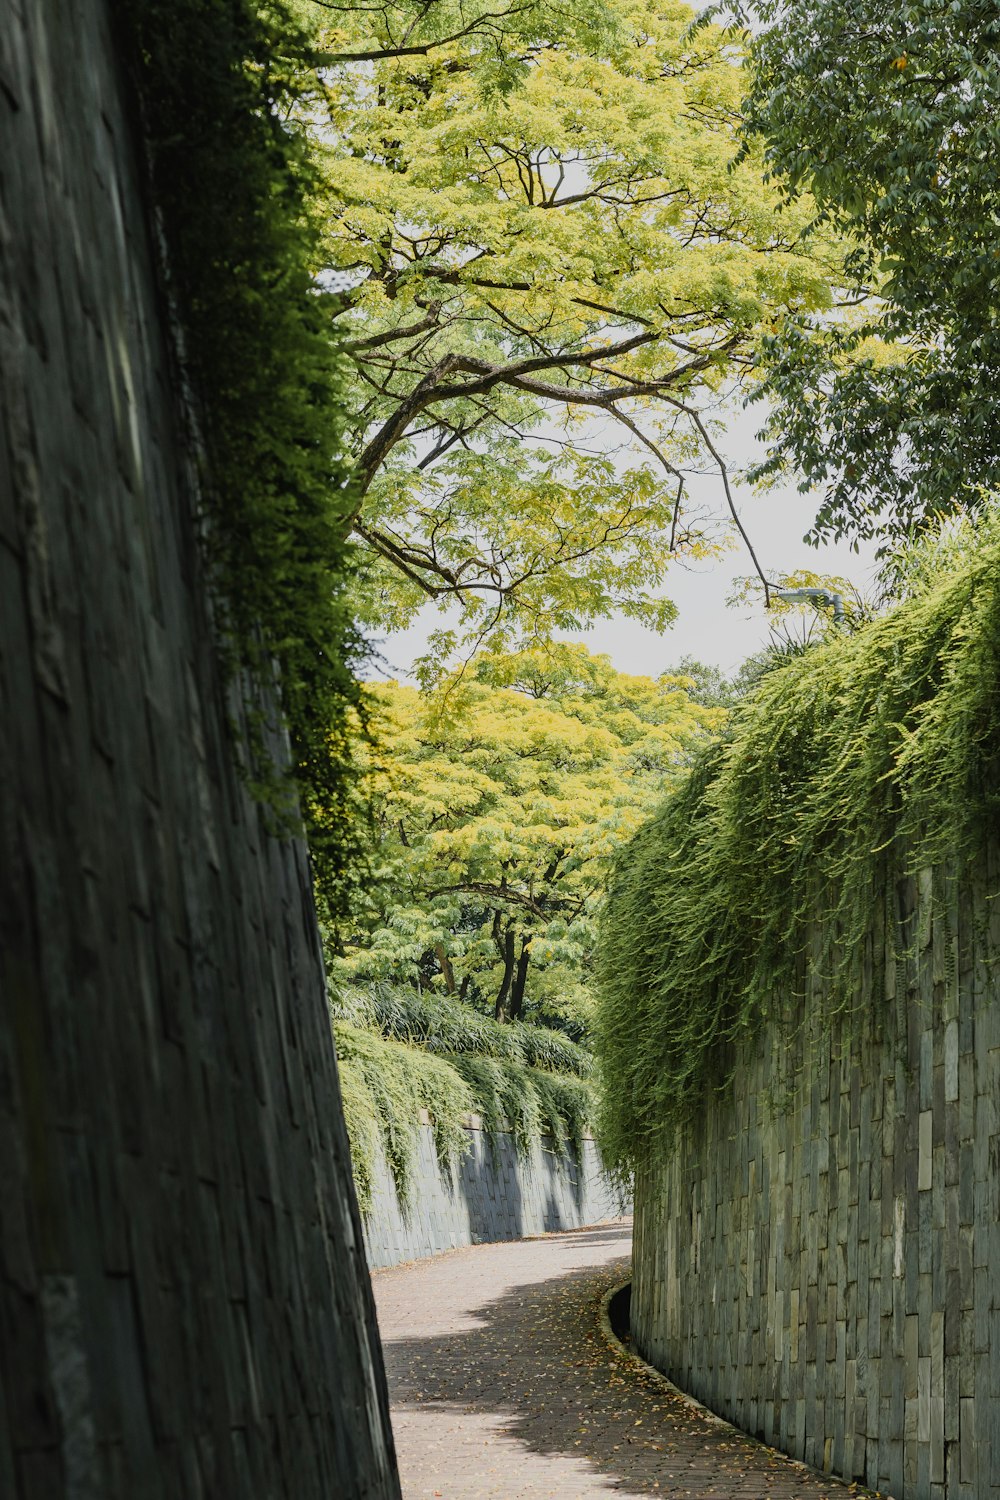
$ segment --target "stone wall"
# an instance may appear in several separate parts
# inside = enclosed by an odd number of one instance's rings
[[[996,957],[1000,940],[1000,872],[995,854],[959,885],[928,870],[893,887],[894,908],[860,959],[857,1011],[829,1028],[824,982],[807,972],[804,1005],[786,1024],[775,1024],[736,1053],[734,1083],[706,1104],[702,1117],[684,1135],[668,1168],[644,1174],[637,1184],[632,1327],[641,1353],[716,1412],[797,1457],[905,1500],[981,1500],[1000,1495],[1000,998]]]
[[[128,117],[113,49],[109,0],[0,0],[0,1495],[11,1500],[197,1500],[201,1497],[385,1500],[398,1495],[382,1369],[342,1120],[304,848],[271,839],[238,778],[193,528],[194,499]]]
[[[493,1144],[478,1125],[468,1125],[471,1149],[452,1173],[442,1169],[435,1153],[431,1126],[422,1124],[410,1206],[400,1206],[389,1170],[383,1162],[377,1172],[371,1210],[364,1227],[369,1263],[374,1269],[421,1258],[464,1245],[510,1240],[551,1231],[582,1227],[619,1216],[628,1208],[605,1174],[594,1142],[587,1138],[580,1162],[573,1153],[559,1152],[550,1137],[534,1142],[529,1156],[519,1157],[512,1134],[499,1133]]]

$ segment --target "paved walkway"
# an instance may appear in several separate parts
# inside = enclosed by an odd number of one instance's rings
[[[627,1222],[512,1243],[472,1247],[374,1274],[373,1279],[387,1365],[404,1500],[594,1500],[598,1497],[690,1497],[694,1500],[844,1500],[856,1492],[834,1481],[826,1481],[706,1420],[607,1348],[596,1323],[602,1293],[627,1275],[631,1227]]]

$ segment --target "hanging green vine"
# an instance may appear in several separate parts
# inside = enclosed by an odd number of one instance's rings
[[[342,1022],[335,1026],[339,1071],[358,1198],[363,1214],[370,1210],[374,1177],[379,1151],[383,1154],[402,1204],[409,1204],[422,1109],[430,1116],[438,1158],[444,1167],[454,1164],[470,1147],[463,1120],[474,1107],[472,1092],[447,1061],[422,1050],[384,1039],[369,1031]]]
[[[594,1118],[594,1088],[588,1079],[524,1064],[522,1052],[498,1056],[470,1050],[439,1055],[427,1037],[417,1046],[379,1034],[338,1017],[334,1023],[346,1123],[350,1140],[354,1177],[363,1214],[370,1210],[379,1154],[385,1159],[400,1202],[405,1206],[410,1202],[422,1110],[428,1111],[439,1161],[447,1170],[472,1146],[465,1124],[469,1114],[478,1114],[491,1146],[501,1132],[511,1132],[518,1152],[525,1155],[542,1135],[553,1138],[557,1150],[580,1150]],[[459,1036],[453,1020],[451,1039],[470,1040]]]
[[[344,538],[350,502],[348,469],[343,454],[340,362],[332,334],[329,300],[314,281],[319,224],[313,176],[303,135],[289,123],[291,102],[311,85],[310,50],[288,6],[251,0],[130,0],[120,8],[123,47],[134,83],[148,149],[153,203],[165,237],[165,281],[183,331],[181,360],[196,402],[203,455],[201,486],[206,502],[205,549],[231,675],[241,677],[251,732],[250,780],[259,795],[289,818],[295,805],[294,787],[274,770],[268,708],[276,668],[302,805],[323,894],[334,910],[342,907],[352,861],[349,710],[358,700],[352,668],[360,652],[344,595],[351,562]]]
[[[727,1073],[727,1044],[770,1018],[782,1025],[807,955],[832,1011],[852,1003],[855,962],[883,912],[889,868],[916,870],[954,859],[997,824],[1000,808],[1000,522],[994,512],[977,530],[966,525],[927,541],[906,561],[906,597],[894,611],[852,635],[836,635],[767,673],[683,786],[621,852],[603,916],[595,1047],[604,1086],[597,1130],[606,1162],[622,1174],[669,1150],[676,1129]]]

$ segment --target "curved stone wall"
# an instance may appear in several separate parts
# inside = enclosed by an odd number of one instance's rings
[[[103,0],[0,0],[0,1495],[6,1500],[399,1500],[386,1391],[349,1163],[305,848],[273,839],[240,781],[196,542],[191,452],[178,404],[144,208],[144,190],[112,41],[116,7]]]
[[[375,1178],[372,1205],[363,1227],[369,1263],[374,1269],[425,1257],[461,1246],[514,1239],[554,1231],[578,1228],[615,1218],[631,1210],[605,1174],[594,1140],[584,1140],[582,1158],[556,1149],[554,1140],[544,1137],[534,1142],[528,1156],[519,1155],[512,1133],[499,1132],[492,1143],[475,1122],[467,1126],[471,1149],[452,1172],[442,1170],[435,1151],[431,1126],[421,1124],[410,1206],[400,1205],[388,1168],[383,1160]]]
[[[684,1389],[739,1426],[811,1464],[906,1500],[987,1500],[1000,1495],[1000,996],[997,961],[1000,918],[998,862],[993,859],[957,885],[928,871],[894,887],[895,911],[860,959],[856,1011],[830,1028],[822,980],[806,972],[804,1007],[791,1026],[774,1024],[736,1054],[734,1078],[684,1134],[668,1167],[641,1176],[636,1187],[632,1329],[640,1352]]]

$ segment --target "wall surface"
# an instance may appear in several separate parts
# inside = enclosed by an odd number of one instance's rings
[[[237,780],[192,524],[192,497],[131,138],[104,0],[0,0],[0,1494],[7,1500],[197,1500],[201,1497],[382,1500],[398,1495],[381,1364],[342,1121],[304,849],[269,839]]]
[[[958,888],[927,871],[894,887],[895,908],[859,959],[858,1013],[828,1030],[819,1019],[827,1008],[822,981],[810,974],[798,1027],[774,1025],[737,1054],[734,1084],[706,1105],[702,1119],[685,1133],[668,1168],[644,1174],[637,1184],[632,1325],[640,1351],[681,1386],[736,1424],[806,1461],[906,1500],[985,1500],[1000,1495],[1000,1000],[997,960],[1000,942],[1000,873],[994,856]]]
[[[519,1157],[511,1134],[498,1133],[493,1151],[483,1130],[467,1126],[472,1149],[451,1173],[442,1170],[437,1159],[430,1125],[422,1124],[409,1209],[401,1207],[388,1169],[383,1161],[375,1179],[372,1206],[364,1227],[369,1263],[374,1269],[421,1258],[464,1245],[510,1240],[551,1231],[581,1227],[619,1216],[627,1209],[604,1173],[594,1142],[586,1139],[581,1162],[571,1153],[555,1151],[555,1142],[546,1137],[534,1143],[529,1156]]]

